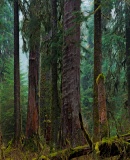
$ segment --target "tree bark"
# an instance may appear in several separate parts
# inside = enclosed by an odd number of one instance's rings
[[[107,113],[106,100],[106,94],[104,80],[104,76],[103,74],[99,74],[96,80],[96,81],[98,88],[98,96],[99,112],[99,116],[100,132],[100,137],[101,139],[104,138],[108,137],[108,132],[109,134],[108,127]]]
[[[93,132],[93,140],[94,142],[98,141],[100,137],[99,126],[99,116],[98,107],[99,109],[98,100],[98,88],[96,82],[96,80],[98,76],[101,72],[101,62],[102,58],[101,43],[101,38],[102,34],[101,29],[101,13],[100,0],[94,0],[94,10],[96,10],[95,14],[94,15],[94,96],[93,113],[93,121],[94,125]]]
[[[77,1],[71,0],[66,0],[64,3],[64,47],[62,63],[63,64],[62,69],[62,147],[72,146],[74,147],[78,145],[83,144],[85,140],[84,141],[83,135],[81,132],[80,121],[79,121],[80,103],[80,23],[77,21],[76,23],[76,18],[77,12],[80,12],[80,0],[75,0]]]
[[[45,66],[44,62],[45,58],[44,58],[46,55],[48,51],[46,50],[48,50],[47,46],[44,46],[44,51],[46,52],[42,54],[41,57],[41,66],[40,83],[40,129],[41,133],[44,137],[46,141],[46,142],[49,146],[51,139],[51,99],[50,101],[51,93],[51,75],[50,68]]]
[[[50,145],[51,139],[51,113],[52,99],[50,98],[52,95],[52,77],[51,73],[50,64],[47,64],[46,59],[47,56],[51,56],[51,47],[49,47],[50,43],[50,41],[52,34],[51,32],[52,24],[50,23],[51,19],[51,13],[49,9],[50,5],[50,1],[46,0],[44,0],[42,5],[45,5],[44,10],[43,10],[46,15],[47,13],[47,17],[45,18],[44,27],[46,36],[44,36],[43,35],[42,40],[43,45],[44,43],[43,50],[41,50],[41,64],[40,73],[41,71],[40,78],[40,129],[41,133],[44,137],[46,141],[47,144]]]
[[[129,19],[130,15],[130,7],[127,3],[129,2],[126,2],[126,60],[127,70],[126,71],[127,75],[126,73],[127,78],[127,82],[128,96],[128,108],[129,120],[130,118],[130,17]]]
[[[39,133],[39,56],[40,38],[40,22],[38,18],[38,7],[39,7],[36,1],[31,1],[30,8],[30,27],[32,28],[29,28],[30,32],[29,39],[29,46],[30,50],[29,55],[29,83],[28,100],[28,107],[27,116],[26,133],[26,138],[32,137],[39,134],[38,131]]]
[[[18,144],[20,139],[21,131],[21,117],[20,100],[20,75],[19,58],[19,15],[18,0],[14,0],[14,115],[15,123],[14,138],[14,142],[17,147]]]
[[[60,123],[60,114],[61,110],[60,112],[59,102],[58,87],[57,82],[58,84],[58,75],[57,66],[58,52],[58,48],[56,42],[57,44],[57,0],[51,0],[52,12],[52,110],[51,110],[52,112],[51,117],[52,115],[51,119],[52,123],[52,144],[55,146],[59,145],[58,144],[58,139]]]

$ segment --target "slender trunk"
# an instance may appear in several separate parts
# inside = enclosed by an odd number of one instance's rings
[[[1,114],[2,114],[1,110],[2,112],[2,104],[1,106],[2,102],[1,95],[0,97],[0,159],[4,159],[3,156],[3,152],[2,147],[3,143],[2,130],[2,124],[1,126],[2,121]],[[0,89],[2,92],[3,87],[2,86],[2,76],[0,79]]]
[[[94,3],[94,10],[97,10],[94,15],[94,96],[93,113],[93,121],[94,125],[93,132],[93,140],[94,142],[98,141],[100,136],[99,133],[99,116],[98,107],[99,109],[98,102],[98,88],[96,82],[96,80],[98,76],[101,72],[101,61],[102,57],[101,44],[101,33],[102,35],[101,30],[101,13],[100,0],[95,0]]]
[[[126,5],[126,61],[127,69],[126,74],[127,72],[127,80],[128,94],[128,108],[129,120],[130,118],[130,7],[127,3]]]
[[[58,96],[58,86],[57,84],[58,80],[57,63],[57,57],[58,53],[57,52],[57,48],[58,48],[56,44],[57,42],[57,0],[53,0],[51,1],[52,9],[52,116],[51,114],[52,118],[52,143],[55,145],[59,144],[58,143],[58,135],[60,123],[60,112]]]
[[[14,113],[15,123],[14,140],[15,145],[18,145],[20,139],[21,129],[21,119],[20,102],[20,77],[19,56],[19,15],[18,4],[18,0],[14,0]]]
[[[47,55],[42,55],[41,58],[41,72],[40,77],[41,75],[40,82],[40,122],[41,134],[43,134],[47,144],[49,145],[51,140],[51,99],[50,101],[51,93],[51,73],[49,67],[46,67],[44,63],[45,58],[43,57]],[[48,50],[47,46],[44,46],[45,51]],[[47,53],[46,51],[45,53]]]
[[[26,132],[26,136],[27,138],[32,137],[39,134],[39,58],[40,38],[40,22],[38,18],[38,14],[37,12],[39,7],[36,1],[31,1],[30,10],[30,24],[31,28],[29,28],[30,30],[29,45],[30,49],[29,58],[29,83],[28,100],[28,106],[27,117]]]
[[[81,130],[79,118],[79,114],[81,109],[80,106],[80,26],[79,22],[76,22],[76,13],[80,11],[80,0],[75,0],[77,1],[71,0],[66,0],[64,3],[64,47],[63,58],[62,79],[62,135],[63,141],[62,143],[63,147],[69,146],[73,146],[73,147],[78,145],[83,144],[83,135],[81,132]]]
[[[108,129],[108,125],[107,114],[106,99],[106,94],[104,80],[104,76],[103,74],[99,74],[99,75],[96,80],[96,81],[98,88],[98,97],[99,111],[99,115],[100,131],[100,135],[101,139],[104,138],[108,137],[108,132],[109,134]]]

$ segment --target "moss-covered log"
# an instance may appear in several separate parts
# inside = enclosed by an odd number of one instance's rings
[[[115,156],[119,155],[121,158],[125,156],[125,157],[129,157],[130,155],[130,133],[128,134],[127,134],[119,136],[106,139],[103,139],[102,141],[95,143],[93,150],[96,150],[97,156],[102,157],[102,158]],[[39,159],[41,160],[69,160],[73,158],[78,157],[85,155],[90,155],[88,154],[92,153],[92,149],[89,146],[85,145],[86,146],[81,146],[74,148],[68,148],[51,154],[47,157],[43,156]]]
[[[78,147],[65,149],[51,154],[47,157],[43,156],[41,156],[40,160],[69,160],[73,158],[82,156],[83,155],[87,155],[91,153],[93,151],[86,145],[84,146],[80,146]]]
[[[125,134],[127,135],[123,135],[119,137],[119,136],[113,138],[105,139],[100,142],[97,142],[95,146],[96,153],[99,154],[97,155],[104,158],[105,157],[110,157],[118,155],[125,156],[129,156],[130,154],[130,134]]]

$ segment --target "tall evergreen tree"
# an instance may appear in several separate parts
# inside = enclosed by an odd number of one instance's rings
[[[52,143],[54,143],[56,145],[58,142],[58,136],[60,120],[60,112],[58,92],[58,74],[57,68],[58,64],[57,66],[58,61],[57,63],[58,55],[58,50],[57,50],[58,48],[56,44],[57,42],[57,20],[58,22],[57,13],[57,5],[58,1],[56,0],[51,0],[52,12],[52,67],[51,65],[52,69],[52,115],[51,113],[52,119],[51,117],[52,121]]]
[[[62,114],[62,139],[63,137],[62,145],[65,146],[69,145],[73,147],[83,143],[82,142],[83,138],[81,133],[79,117],[80,110],[80,24],[76,19],[76,15],[79,15],[80,9],[80,0],[75,0],[77,1],[71,0],[68,0],[64,1],[64,29],[64,47],[62,63]]]
[[[21,117],[20,100],[20,75],[19,58],[19,13],[18,0],[14,0],[14,110],[15,126],[14,139],[15,145],[18,145],[20,139],[21,131]]]
[[[28,101],[28,106],[27,117],[26,132],[26,136],[27,138],[32,137],[35,135],[38,135],[39,129],[39,56],[40,38],[40,22],[38,16],[39,16],[40,4],[38,4],[36,0],[30,2],[30,7],[29,11],[30,15],[29,30],[29,67],[29,82]]]
[[[101,46],[102,48],[101,43],[101,38],[102,34],[101,27],[101,1],[99,0],[95,0],[94,3],[94,12],[95,10],[94,17],[94,96],[93,113],[93,121],[94,125],[93,134],[93,140],[94,142],[99,140],[99,114],[98,97],[98,88],[96,82],[96,80],[98,76],[101,72],[101,65],[102,55]]]
[[[126,59],[127,71],[126,75],[127,73],[127,79],[128,93],[128,109],[129,119],[130,117],[130,17],[129,19],[130,13],[129,14],[130,10],[130,3],[126,2],[126,14],[125,12],[126,16]]]
[[[50,45],[51,37],[50,31],[51,31],[52,24],[50,23],[51,21],[51,9],[50,11],[51,6],[50,1],[46,0],[44,1],[42,1],[42,6],[44,6],[44,8],[42,8],[43,15],[48,15],[43,19],[42,20],[42,29],[40,30],[43,30],[42,35],[42,44],[44,45],[41,45],[41,57],[40,80],[40,126],[41,134],[43,134],[47,144],[50,144],[51,138],[51,112],[52,98],[49,98],[52,96],[51,73],[50,65],[51,49]]]

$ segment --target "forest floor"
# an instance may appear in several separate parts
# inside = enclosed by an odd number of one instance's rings
[[[64,150],[60,151],[54,151],[54,153],[50,154],[50,147],[47,145],[42,146],[38,151],[37,146],[40,146],[40,143],[35,143],[35,146],[34,144],[33,146],[31,142],[29,146],[30,147],[28,150],[28,145],[27,148],[24,145],[20,148],[22,149],[12,147],[11,144],[6,147],[2,146],[0,152],[0,160],[67,160],[69,156],[72,155],[80,156],[81,157],[75,158],[72,159],[75,160],[102,160],[130,160],[130,133],[117,137],[115,137],[110,139],[106,139],[96,143],[95,148],[96,158],[94,159],[92,149],[87,145],[83,146],[79,146],[75,148],[68,148]],[[99,157],[98,159],[99,154],[101,155],[99,156],[108,157],[109,155],[109,158],[103,158]],[[76,154],[78,153],[83,153],[81,154]],[[81,155],[85,154],[82,157]],[[49,159],[48,157],[49,154]],[[113,156],[116,155],[118,156]]]
[[[42,158],[42,155],[41,158],[39,157],[38,153],[24,153],[26,152],[23,153],[19,151],[13,150],[15,151],[10,152],[10,154],[8,156],[4,157],[5,158],[0,160],[48,160],[50,159],[46,159]],[[74,160],[98,160],[98,157],[97,159],[93,159],[92,156],[82,156],[80,157],[71,159]],[[119,156],[114,156],[116,157],[112,157],[103,159],[104,160],[119,160]],[[128,159],[121,159],[124,160],[130,160],[130,158],[126,158]]]
[[[33,152],[25,151],[25,152],[18,149],[19,148],[15,149],[11,148],[9,149],[10,148],[6,149],[5,149],[2,154],[2,158],[1,156],[0,160],[50,160],[45,158],[44,157],[43,155],[47,156],[48,152],[48,149],[47,149],[42,152]],[[71,159],[74,160],[98,160],[98,158],[94,159],[93,157],[92,159],[92,154],[88,155],[87,155],[76,158]],[[113,156],[115,157],[104,158],[103,160],[120,160],[119,156]],[[120,159],[123,160],[130,160],[130,158],[125,158],[127,159]],[[68,160],[66,159],[60,159],[63,160]],[[100,157],[99,159],[101,160]]]

